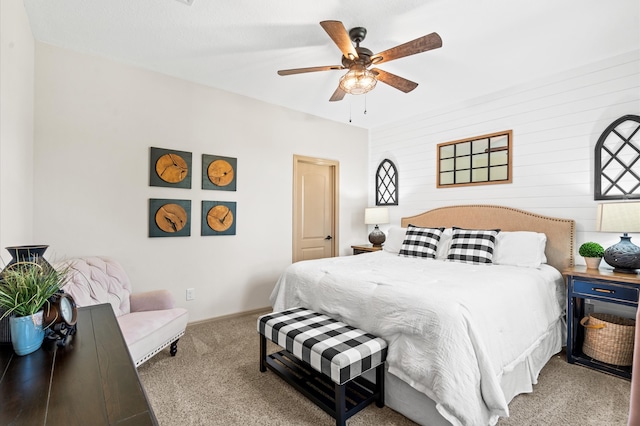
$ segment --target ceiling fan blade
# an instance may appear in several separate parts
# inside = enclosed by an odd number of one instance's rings
[[[370,70],[377,74],[377,78],[378,80],[406,93],[410,92],[418,86],[418,83],[409,80],[391,73],[382,70],[380,69],[374,68]]]
[[[329,20],[320,22],[320,24],[338,47],[345,57],[352,60],[358,58],[358,55],[348,34],[342,22]]]
[[[346,92],[342,90],[340,86],[339,85],[331,97],[329,101],[332,102],[339,101],[343,100],[343,99],[346,94]]]
[[[442,40],[436,32],[424,36],[376,54],[371,57],[371,61],[375,64],[389,61],[438,48],[442,47]]]
[[[340,65],[333,65],[331,66],[323,66],[313,67],[301,68],[282,70],[277,71],[278,74],[282,76],[312,72],[332,70],[340,70],[345,68]]]

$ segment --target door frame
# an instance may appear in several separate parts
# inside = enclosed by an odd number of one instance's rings
[[[326,166],[330,167],[333,179],[333,206],[332,219],[333,229],[331,230],[332,242],[332,250],[334,258],[339,252],[339,237],[338,233],[339,227],[339,163],[338,161],[298,155],[294,154],[293,159],[293,183],[292,206],[292,214],[293,218],[292,222],[292,262],[295,263],[297,261],[296,256],[298,244],[296,231],[300,225],[299,221],[299,217],[296,213],[298,182],[298,164],[303,163],[307,163],[322,166]]]

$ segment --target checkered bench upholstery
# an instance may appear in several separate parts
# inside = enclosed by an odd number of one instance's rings
[[[264,315],[259,318],[257,324],[261,345],[260,370],[264,372],[268,368],[275,372],[303,393],[336,419],[336,425],[344,425],[347,418],[351,416],[375,400],[379,407],[384,406],[384,364],[387,352],[387,344],[383,339],[314,311],[300,307]],[[318,376],[325,379],[325,386],[335,394],[332,404],[323,403],[322,398],[313,394],[315,389],[309,385],[312,381],[315,388]],[[268,339],[285,349],[270,355],[266,354],[266,339]],[[360,376],[363,372],[376,368],[376,383],[374,384]],[[295,379],[301,376],[305,377],[306,385]]]

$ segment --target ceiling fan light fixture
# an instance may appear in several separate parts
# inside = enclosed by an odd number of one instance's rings
[[[365,67],[360,65],[352,67],[340,80],[339,87],[345,92],[354,95],[364,94],[372,90],[376,86],[377,82],[376,74]]]

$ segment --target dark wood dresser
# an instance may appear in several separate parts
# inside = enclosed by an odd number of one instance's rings
[[[0,425],[157,425],[157,421],[145,393],[110,304],[102,304],[78,309],[77,333],[67,347],[61,348],[46,339],[41,349],[25,356],[17,356],[9,343],[0,345]]]

